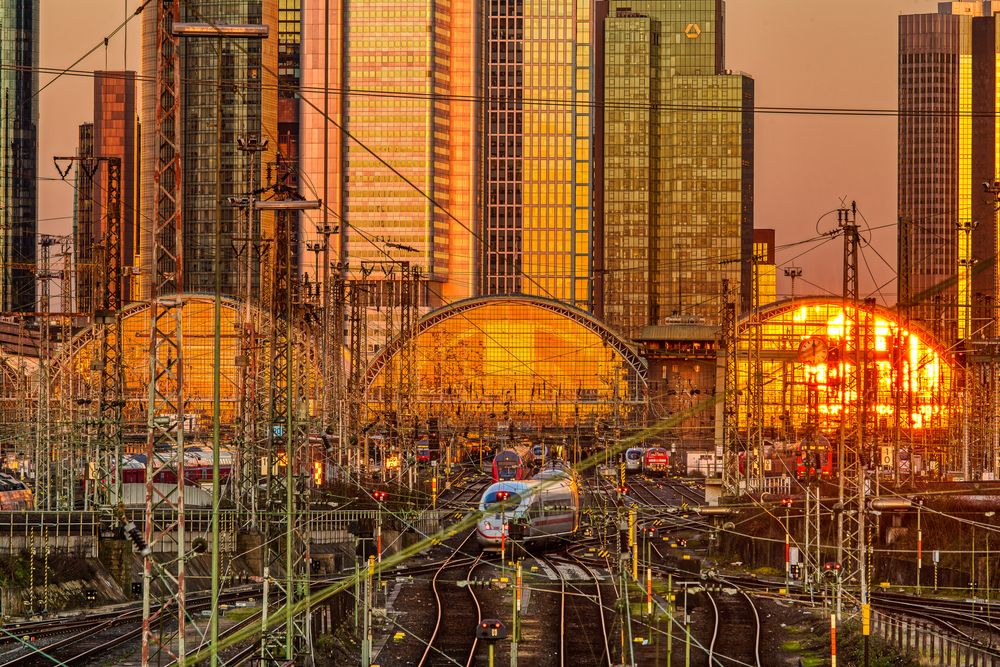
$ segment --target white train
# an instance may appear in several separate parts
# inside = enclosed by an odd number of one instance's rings
[[[571,538],[579,528],[580,510],[578,482],[573,471],[560,462],[553,462],[529,480],[502,481],[491,485],[483,494],[479,507],[481,514],[477,527],[477,540],[485,550],[500,550],[507,547],[503,543],[511,539],[527,544],[541,544]]]

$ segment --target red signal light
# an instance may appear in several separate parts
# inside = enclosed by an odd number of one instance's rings
[[[384,502],[387,498],[388,495],[386,491],[375,490],[372,495],[374,499],[378,502]]]
[[[503,501],[507,500],[510,496],[510,492],[501,490],[496,493],[496,497],[498,501]]]

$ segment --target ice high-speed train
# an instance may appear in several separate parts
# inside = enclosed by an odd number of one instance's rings
[[[503,481],[491,485],[483,494],[479,507],[482,513],[477,528],[477,540],[485,550],[501,550],[503,542],[512,539],[525,544],[542,544],[572,537],[579,527],[580,511],[578,482],[572,470],[560,462],[553,462],[530,479]]]

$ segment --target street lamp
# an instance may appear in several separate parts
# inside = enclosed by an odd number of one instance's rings
[[[212,506],[211,529],[212,534],[211,563],[210,665],[216,667],[219,663],[218,646],[220,555],[219,509],[221,488],[220,481],[221,412],[221,358],[222,226],[221,164],[222,160],[222,40],[228,38],[265,39],[269,34],[269,26],[261,24],[240,24],[218,25],[207,23],[190,23],[176,22],[171,27],[171,32],[174,36],[184,38],[214,38],[216,42],[216,170],[215,186],[216,206],[214,283],[215,281],[214,323],[213,424],[213,447]]]

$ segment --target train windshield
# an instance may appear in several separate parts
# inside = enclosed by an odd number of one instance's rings
[[[629,449],[626,453],[626,458],[631,461],[635,461],[641,459],[642,455],[642,451],[637,449]]]
[[[489,491],[483,498],[482,505],[483,509],[495,511],[500,511],[501,507],[508,508],[515,508],[521,503],[521,496],[515,492],[499,489]]]

